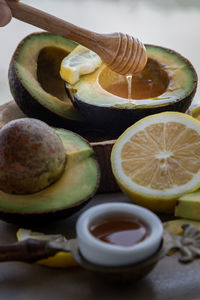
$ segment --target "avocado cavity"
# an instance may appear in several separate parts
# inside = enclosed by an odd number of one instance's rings
[[[164,93],[167,90],[169,82],[169,77],[167,73],[164,69],[162,65],[157,62],[156,60],[149,58],[145,67],[142,72],[138,73],[132,76],[132,80],[131,99],[145,99],[157,97]],[[119,97],[128,99],[128,83],[125,76],[115,73],[106,66],[99,75],[98,80],[100,85],[108,92]]]
[[[48,94],[68,104],[68,105],[72,105],[71,104],[68,97],[67,96],[63,82],[60,77],[59,74],[59,70],[61,61],[67,54],[67,52],[61,48],[52,45],[44,48],[39,52],[37,60],[37,79],[40,84],[42,89]]]

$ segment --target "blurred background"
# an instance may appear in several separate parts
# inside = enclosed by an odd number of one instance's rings
[[[130,34],[138,38],[144,43],[149,43],[170,48],[177,51],[190,60],[199,75],[200,57],[200,36],[199,32],[200,24],[200,0],[55,0],[32,0],[28,1],[24,0],[23,2],[53,14],[74,24],[99,33],[109,33],[119,31]],[[0,28],[0,105],[12,99],[9,89],[7,76],[9,64],[13,53],[19,42],[27,35],[32,32],[41,31],[37,28],[13,19],[7,27]],[[192,104],[196,104],[200,102],[199,96],[200,94],[199,86]]]

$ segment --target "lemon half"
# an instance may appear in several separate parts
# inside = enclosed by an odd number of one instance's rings
[[[158,114],[149,116],[139,121],[127,129],[117,140],[112,150],[111,157],[111,161],[113,173],[121,189],[135,202],[156,212],[173,212],[175,205],[176,199],[185,193],[195,191],[200,185],[200,122],[196,121],[194,118],[183,113],[173,112],[165,112]]]

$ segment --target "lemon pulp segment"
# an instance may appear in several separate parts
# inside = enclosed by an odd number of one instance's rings
[[[148,186],[149,188],[161,190],[171,188],[175,185],[181,185],[188,182],[200,168],[200,137],[194,129],[188,129],[185,125],[174,122],[170,122],[166,123],[159,123],[151,125],[136,134],[126,143],[122,149],[121,157],[122,161],[122,167],[125,174],[131,178],[131,180],[143,186]],[[192,151],[195,155],[191,157]]]

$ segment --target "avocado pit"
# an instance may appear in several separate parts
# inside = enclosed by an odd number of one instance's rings
[[[28,118],[23,118],[12,121],[5,125],[0,131],[0,147],[1,151],[0,162],[0,189],[6,193],[15,194],[27,194],[34,193],[46,188],[54,182],[59,179],[65,167],[66,155],[64,147],[61,138],[57,135],[53,129],[43,122],[39,120]]]

